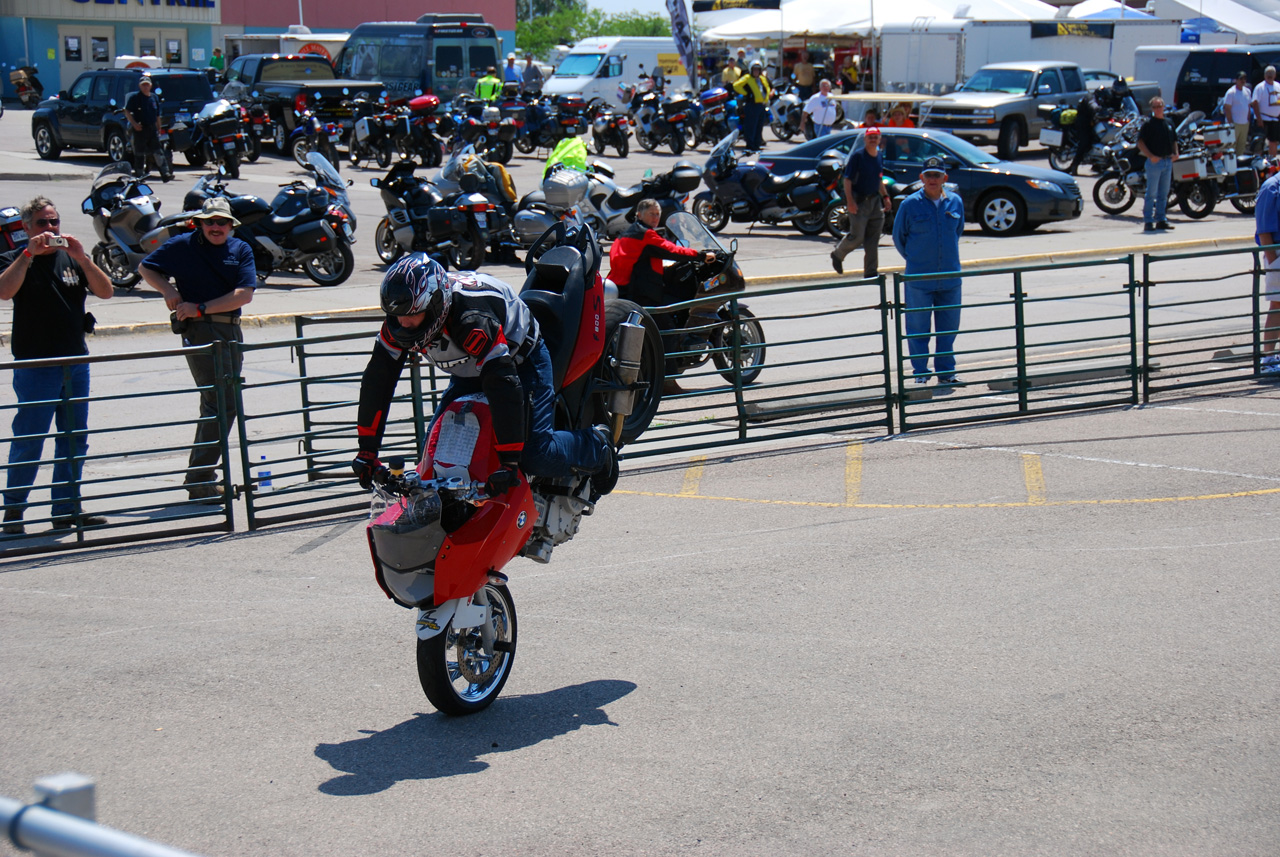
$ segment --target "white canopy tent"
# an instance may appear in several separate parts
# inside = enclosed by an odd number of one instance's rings
[[[1173,20],[1185,20],[1204,17],[1209,18],[1237,34],[1236,42],[1260,44],[1280,41],[1280,3],[1275,0],[1251,0],[1247,3],[1225,0],[1154,0],[1153,9],[1157,17]]]
[[[883,0],[850,0],[835,6],[828,0],[790,0],[778,10],[760,10],[731,22],[708,29],[702,35],[703,41],[737,42],[775,40],[780,36],[865,36],[884,23],[909,23],[920,19],[1033,20],[1049,20],[1057,13],[1057,8],[1039,0],[909,0],[896,0],[888,4]]]

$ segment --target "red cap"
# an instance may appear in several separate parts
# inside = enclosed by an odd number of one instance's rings
[[[865,131],[865,136],[880,136],[881,132],[879,127],[872,126]]]

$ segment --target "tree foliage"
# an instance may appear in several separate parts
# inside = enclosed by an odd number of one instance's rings
[[[519,52],[545,58],[554,46],[560,44],[572,44],[583,38],[605,35],[630,36],[665,36],[671,34],[671,24],[667,17],[657,14],[632,11],[616,14],[607,14],[601,10],[588,6],[585,0],[517,0],[516,46]],[[533,19],[529,20],[532,6]]]

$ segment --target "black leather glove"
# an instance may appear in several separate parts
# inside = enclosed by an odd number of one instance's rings
[[[353,460],[351,464],[352,469],[359,481],[360,486],[365,489],[371,488],[373,483],[373,473],[383,465],[375,453],[368,451],[361,451]]]
[[[518,469],[513,465],[504,465],[502,469],[492,473],[485,483],[485,491],[491,497],[500,496],[518,485],[520,479]]]

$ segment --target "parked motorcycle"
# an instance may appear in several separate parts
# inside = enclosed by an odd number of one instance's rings
[[[392,138],[396,151],[403,157],[417,157],[425,168],[436,168],[442,163],[443,139],[451,137],[454,131],[454,121],[448,113],[439,110],[440,103],[438,97],[431,95],[422,95],[409,100],[407,114],[401,114],[395,127]]]
[[[655,320],[674,322],[674,326],[662,329],[667,378],[695,369],[710,360],[726,382],[747,385],[755,382],[762,371],[766,350],[763,328],[743,303],[731,304],[721,296],[744,291],[745,281],[740,266],[736,263],[737,239],[732,239],[728,249],[690,212],[673,213],[664,227],[672,241],[682,246],[715,253],[715,262],[707,263],[701,253],[697,259],[680,259],[666,266],[663,276],[665,291],[674,296],[671,303],[683,303],[697,299],[703,302],[675,313],[655,316]],[[606,297],[617,288],[606,281]]]
[[[194,118],[195,134],[203,155],[204,162],[211,165],[223,165],[228,176],[234,179],[238,178],[241,158],[248,154],[248,146],[243,130],[241,108],[236,104],[225,99],[220,99],[206,105]]]
[[[1176,128],[1180,152],[1186,153],[1175,160],[1168,204],[1178,206],[1186,216],[1197,219],[1208,216],[1217,205],[1217,183],[1208,178],[1208,169],[1202,145],[1197,144],[1194,137],[1199,122],[1205,118],[1203,112],[1195,111],[1185,116]],[[1126,212],[1146,190],[1145,159],[1134,142],[1123,141],[1106,147],[1106,168],[1094,184],[1093,195],[1095,204],[1106,213],[1116,215]]]
[[[731,125],[729,107],[733,99],[730,91],[722,87],[716,87],[702,92],[699,97],[700,107],[697,123],[690,123],[687,133],[687,141],[690,148],[696,148],[704,143],[713,145],[721,140],[737,127],[736,115]]]
[[[139,281],[138,266],[142,259],[170,238],[189,229],[189,214],[178,214],[163,218],[159,214],[161,203],[144,178],[134,177],[131,163],[119,161],[104,166],[93,180],[89,194],[82,202],[81,211],[90,217],[99,240],[91,251],[91,258],[109,277],[114,287],[121,289],[132,289]]]
[[[200,209],[206,199],[215,196],[226,196],[239,225],[234,234],[252,247],[258,278],[263,281],[274,271],[302,271],[318,285],[335,286],[347,280],[355,269],[351,246],[355,241],[356,220],[347,191],[350,182],[344,182],[328,160],[313,151],[307,155],[307,163],[314,180],[296,180],[280,185],[282,189],[270,203],[255,195],[231,193],[218,173],[203,176],[184,197],[184,209],[189,212]]]
[[[1054,170],[1068,171],[1075,162],[1076,154],[1085,136],[1082,126],[1090,120],[1085,112],[1070,106],[1043,103],[1037,109],[1046,126],[1040,132],[1039,141],[1047,149],[1049,165]],[[1100,109],[1094,115],[1092,143],[1080,162],[1094,169],[1104,168],[1107,163],[1106,147],[1122,141],[1135,143],[1142,120],[1140,115]]]
[[[741,167],[733,148],[740,132],[735,130],[715,147],[709,155],[702,175],[709,189],[695,196],[692,208],[695,215],[713,232],[719,232],[730,222],[777,224],[789,223],[805,235],[817,235],[827,228],[827,208],[832,198],[827,188],[831,179],[825,179],[816,171],[803,171],[775,177],[767,168],[753,162]]]
[[[671,142],[671,127],[666,118],[660,93],[653,89],[645,90],[634,84],[621,84],[618,90],[618,97],[621,103],[628,105],[637,142],[644,151],[653,151],[665,142],[671,145],[674,154],[677,144],[683,151],[684,139],[677,143]]]
[[[612,146],[616,151],[619,158],[626,158],[629,152],[630,122],[626,116],[615,112],[612,108],[602,101],[598,101],[592,106],[590,114],[592,126],[594,149],[597,155],[603,155],[607,146]]]
[[[513,118],[504,119],[498,106],[467,95],[460,95],[455,98],[453,112],[456,125],[454,141],[455,145],[460,142],[472,146],[478,154],[488,160],[503,164],[508,163],[513,155],[515,141],[519,133]]]
[[[795,136],[803,133],[803,104],[793,83],[779,80],[773,82],[770,100],[768,107],[770,127],[775,137],[780,141],[788,142]]]
[[[692,162],[681,160],[669,171],[653,176],[645,176],[638,184],[623,188],[614,183],[614,171],[602,162],[590,161],[586,173],[565,169],[582,177],[581,187],[564,175],[557,178],[549,172],[541,188],[526,195],[521,201],[514,222],[515,237],[522,247],[528,247],[550,227],[570,214],[591,227],[601,238],[611,241],[623,233],[633,220],[635,207],[643,198],[654,198],[661,208],[660,225],[666,222],[670,215],[682,210],[688,195],[698,188],[702,180],[702,171]]]
[[[20,102],[25,109],[35,109],[43,98],[43,87],[37,76],[38,68],[34,66],[24,66],[17,68],[10,72],[10,81]]]
[[[402,116],[401,112],[386,107],[384,103],[375,102],[367,98],[359,97],[343,102],[343,106],[351,108],[355,123],[348,135],[348,156],[353,166],[359,166],[362,161],[375,160],[379,167],[385,169],[389,166],[396,151],[395,138]]]
[[[261,155],[263,142],[272,140],[274,136],[273,124],[265,107],[260,104],[253,104],[244,112],[245,126],[243,130],[247,144],[247,152],[244,158],[252,163],[256,163]]]
[[[375,247],[379,258],[389,265],[406,252],[425,252],[447,267],[475,270],[484,262],[486,235],[495,206],[475,190],[480,180],[474,176],[464,177],[460,192],[446,196],[432,181],[415,176],[413,162],[405,161],[392,166],[385,177],[371,179],[370,184],[379,190],[388,213],[379,223],[375,236]]]
[[[419,682],[430,703],[445,714],[458,716],[478,712],[493,703],[509,678],[518,643],[516,608],[503,568],[516,555],[547,563],[554,547],[572,539],[599,499],[586,474],[557,479],[522,476],[517,486],[499,497],[485,496],[485,480],[499,465],[487,400],[481,394],[459,398],[434,422],[418,468],[405,474],[401,460],[376,472],[368,535],[377,581],[386,597],[416,613],[416,657]],[[610,425],[618,442],[632,442],[649,426],[661,399],[662,353],[656,326],[642,308],[628,301],[606,301],[598,274],[601,256],[590,231],[559,228],[541,240],[548,249],[527,265],[528,276],[521,294],[539,322],[555,365],[556,429],[580,429],[596,424]]]
[[[315,153],[321,155],[331,166],[332,170],[337,171],[340,167],[340,159],[336,147],[342,135],[342,127],[339,123],[323,122],[312,110],[305,110],[300,115],[298,125],[290,135],[288,145],[289,152],[297,164],[305,169],[309,163],[308,154]]]
[[[496,258],[511,257],[517,247],[511,228],[516,200],[514,183],[504,165],[482,159],[472,146],[466,145],[456,150],[432,179],[432,183],[447,200],[457,200],[454,204],[467,206],[475,228],[457,240],[456,256],[450,260],[459,269],[475,270],[484,262],[488,253]]]

